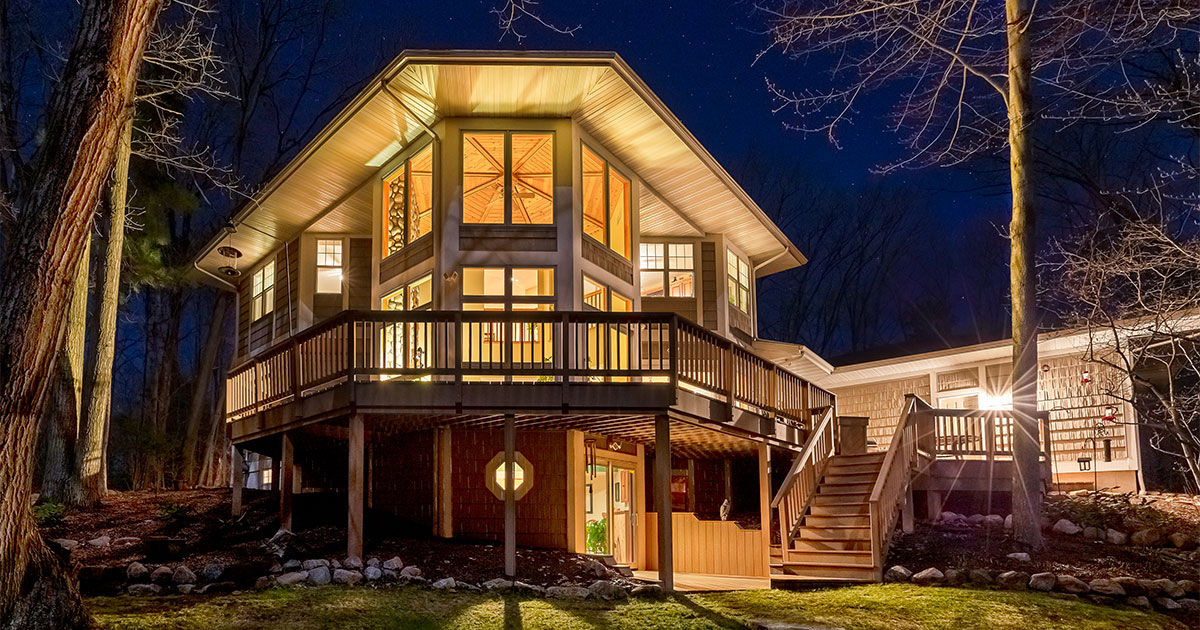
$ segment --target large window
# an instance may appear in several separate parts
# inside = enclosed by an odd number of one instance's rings
[[[554,311],[554,268],[545,268],[464,267],[462,280],[463,310],[472,311],[538,310],[543,311]]]
[[[738,256],[731,250],[727,250],[728,299],[730,304],[742,312],[749,313],[750,305],[750,269],[749,264]]]
[[[387,368],[423,369],[433,364],[431,354],[433,348],[432,337],[433,329],[430,324],[423,322],[385,324],[380,332],[381,366]],[[432,303],[432,274],[422,277],[401,287],[381,299],[382,310],[396,311],[427,310]]]
[[[694,269],[693,244],[640,243],[640,266],[641,296],[646,297],[694,297]]]
[[[253,275],[252,282],[252,320],[258,320],[273,311],[275,299],[274,295],[275,269],[275,262],[271,261]]]
[[[607,162],[585,146],[582,150],[582,185],[584,234],[607,246],[628,260],[631,255],[631,187],[630,180],[611,168]]]
[[[428,274],[408,284],[403,286],[384,297],[381,301],[381,307],[385,310],[423,310],[431,304],[432,292],[432,275]]]
[[[432,143],[417,153],[384,180],[384,200],[383,215],[385,232],[383,256],[388,256],[431,232],[433,203],[433,148]]]
[[[599,311],[632,312],[632,300],[628,299],[601,283],[585,275],[583,278],[584,298],[585,309],[594,309]]]
[[[554,137],[553,133],[508,132],[468,132],[463,134],[463,224],[553,224],[553,213]]]
[[[343,241],[339,239],[320,239],[316,241],[317,255],[316,293],[340,293],[342,289],[343,267]]]

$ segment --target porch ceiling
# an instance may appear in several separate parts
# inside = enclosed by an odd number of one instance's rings
[[[195,260],[198,268],[210,274],[230,262],[215,251],[228,240],[245,254],[241,264],[249,266],[309,226],[324,231],[370,233],[372,182],[381,163],[423,135],[425,128],[446,117],[472,116],[570,117],[645,180],[640,230],[645,234],[697,235],[722,232],[756,264],[771,260],[759,273],[765,275],[804,264],[803,255],[627,65],[614,53],[541,53],[455,51],[403,53],[360,93],[314,140],[234,216],[236,235],[217,235]]]

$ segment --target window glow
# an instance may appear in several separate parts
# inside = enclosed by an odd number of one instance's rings
[[[433,147],[430,143],[384,179],[383,222],[384,228],[383,257],[388,256],[431,232],[433,204]]]
[[[343,256],[341,239],[321,239],[316,242],[317,251],[316,260],[317,267],[316,280],[316,293],[340,293],[342,289],[342,268]]]
[[[693,245],[689,243],[664,244],[660,243],[640,243],[640,259],[642,271],[640,275],[641,296],[646,297],[694,297],[695,289]]]
[[[584,233],[627,259],[631,259],[631,181],[614,170],[607,162],[585,146],[582,150],[581,160]]]
[[[272,312],[274,308],[274,296],[275,262],[271,261],[253,275],[252,282],[252,320],[257,320]]]
[[[727,252],[728,302],[742,312],[749,313],[750,307],[750,271],[749,264],[736,255],[731,249]]]

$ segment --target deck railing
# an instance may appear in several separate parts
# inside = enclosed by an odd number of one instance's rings
[[[446,382],[579,383],[583,382],[666,383],[729,402],[730,414],[735,406],[811,428],[813,417],[833,408],[833,395],[703,327],[670,313],[392,311],[346,311],[262,352],[230,370],[227,381],[227,419],[234,420],[344,383],[392,380]]]
[[[881,573],[892,531],[899,516],[899,510],[907,499],[909,487],[914,476],[926,462],[934,458],[934,447],[933,419],[929,405],[916,396],[907,395],[897,427],[887,451],[869,499],[870,533],[873,565],[877,573]]]
[[[794,461],[787,474],[783,483],[771,503],[772,509],[777,509],[783,549],[789,548],[808,508],[816,494],[829,462],[835,453],[836,427],[833,408],[826,411],[808,439],[804,449]]]

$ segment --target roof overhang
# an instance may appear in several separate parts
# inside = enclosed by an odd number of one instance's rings
[[[806,258],[621,58],[614,53],[572,52],[406,51],[385,68],[303,150],[232,218],[233,236],[226,231],[214,237],[198,255],[194,266],[211,276],[230,261],[216,250],[230,239],[243,254],[242,265],[250,265],[306,229],[369,234],[371,225],[371,182],[388,157],[423,139],[441,118],[468,116],[571,118],[643,179],[646,203],[641,207],[641,233],[657,235],[695,235],[722,233],[758,267],[759,276],[804,265]]]

